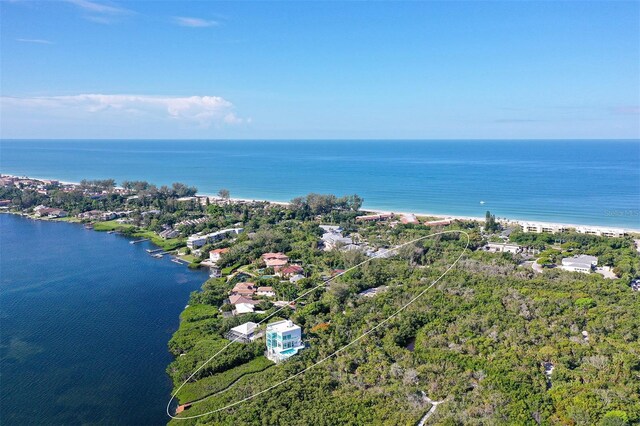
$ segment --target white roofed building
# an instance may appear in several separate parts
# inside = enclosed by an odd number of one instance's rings
[[[302,337],[301,328],[289,320],[281,320],[267,325],[266,334],[266,342],[267,350],[265,354],[267,358],[277,363],[285,360],[298,353],[299,350],[304,348],[302,341]]]
[[[248,322],[232,328],[226,333],[225,337],[232,341],[236,341],[244,343],[248,343],[262,336],[262,334],[258,332],[258,328],[256,323],[251,322]]]
[[[591,273],[593,269],[597,266],[598,258],[594,256],[584,255],[579,255],[570,258],[566,258],[562,259],[562,269],[574,272]]]

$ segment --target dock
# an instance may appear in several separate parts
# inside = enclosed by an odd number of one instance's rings
[[[160,248],[156,249],[146,249],[146,252],[150,254],[158,253],[164,251],[164,249]]]
[[[142,239],[128,242],[131,244],[135,244],[151,240],[149,238],[146,238]]]

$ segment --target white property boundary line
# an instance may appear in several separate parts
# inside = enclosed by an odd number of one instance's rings
[[[459,261],[465,253],[470,243],[470,238],[467,232],[460,230],[449,230],[427,235],[402,244],[386,251],[380,254],[385,254],[391,251],[395,251],[401,248],[419,241],[439,235],[454,233],[462,234],[466,236],[467,240],[465,247],[453,263],[435,280],[426,288],[404,305],[388,317],[377,324],[369,330],[364,333],[336,351],[297,373],[292,375],[270,387],[240,400],[234,402],[223,407],[205,413],[192,416],[182,417],[178,417],[171,414],[170,409],[171,404],[181,389],[204,367],[232,344],[240,339],[237,337],[222,348],[195,370],[180,386],[172,395],[167,405],[166,410],[167,415],[172,418],[178,420],[194,419],[219,412],[235,406],[250,400],[275,388],[291,380],[348,348],[380,327],[402,312],[424,294],[445,276]],[[381,256],[378,254],[324,281],[317,286],[307,291],[292,301],[294,302],[329,283],[333,280]],[[256,324],[256,327],[287,307],[283,306]]]

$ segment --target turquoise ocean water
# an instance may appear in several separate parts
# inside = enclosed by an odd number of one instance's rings
[[[397,211],[410,211],[482,217],[487,209],[499,217],[640,228],[640,141],[317,141],[23,141],[4,141],[0,142],[0,172],[77,181],[86,178],[113,178],[117,180],[146,180],[160,185],[178,181],[197,186],[200,192],[214,194],[222,187],[230,189],[232,197],[286,201],[309,192],[334,193],[338,195],[357,193],[365,198],[365,207]]]

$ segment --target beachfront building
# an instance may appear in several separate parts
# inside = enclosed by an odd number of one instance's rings
[[[517,222],[522,228],[523,232],[528,233],[556,233],[565,232],[569,231],[569,227],[565,225],[559,224],[546,223],[528,222]]]
[[[415,214],[409,213],[405,213],[407,214],[402,214],[401,219],[401,223],[404,224],[419,224],[419,222]]]
[[[591,273],[593,269],[597,266],[598,258],[594,256],[584,255],[579,255],[570,258],[566,258],[562,259],[562,269],[574,272]]]
[[[522,228],[523,232],[538,233],[554,233],[567,232],[573,230],[578,233],[589,235],[617,238],[623,237],[628,234],[626,230],[619,228],[610,228],[591,226],[576,226],[575,228],[568,225],[539,222],[532,222],[516,221]]]
[[[262,336],[258,331],[257,324],[252,322],[248,322],[232,328],[224,335],[228,340],[235,341],[243,343],[249,343]]]
[[[302,337],[301,328],[289,320],[283,320],[266,325],[266,342],[267,350],[265,354],[267,358],[276,363],[283,361],[298,353],[298,351],[304,348],[302,341]]]
[[[584,226],[576,227],[576,232],[591,235],[607,237],[618,238],[622,237],[626,235],[626,231],[624,229],[612,228],[592,227]]]
[[[395,215],[392,213],[384,213],[380,214],[376,214],[360,216],[356,217],[357,222],[358,221],[368,222],[383,221],[393,219]]]
[[[207,234],[201,235],[196,234],[188,237],[186,245],[192,250],[203,246],[206,244],[210,244],[223,239],[240,234],[243,230],[243,228],[229,228],[231,229],[226,229]]]

